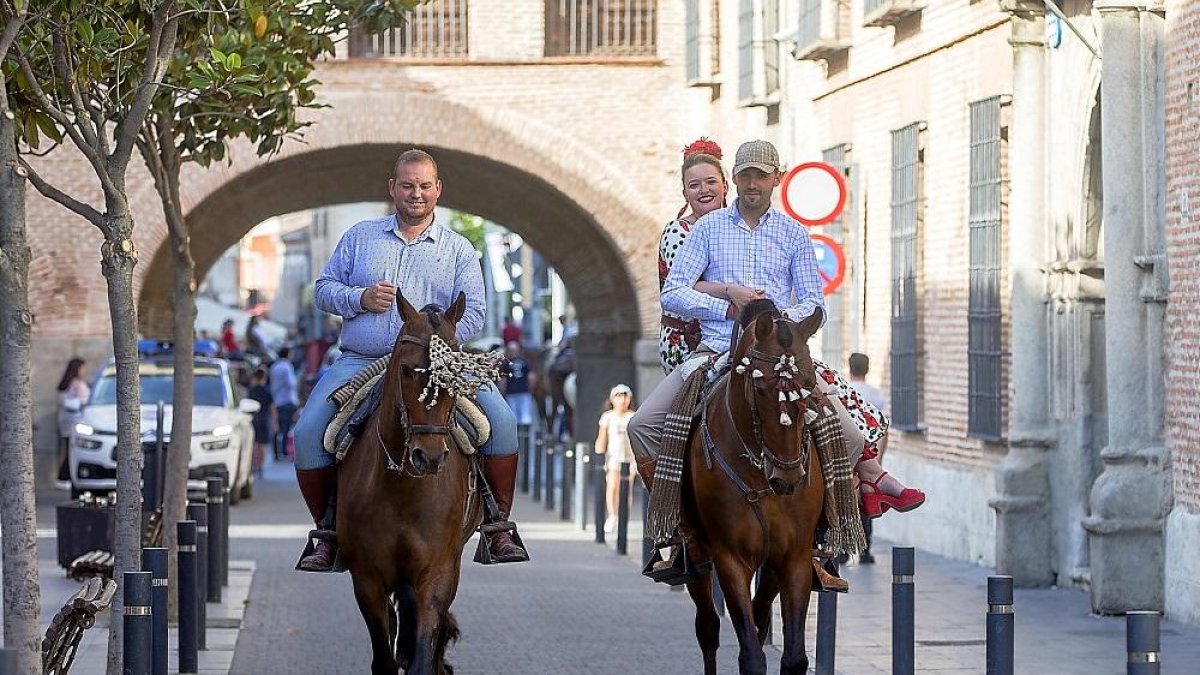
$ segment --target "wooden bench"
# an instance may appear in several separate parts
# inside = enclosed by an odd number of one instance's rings
[[[76,594],[67,601],[55,616],[47,629],[42,643],[43,675],[64,675],[69,672],[74,660],[84,631],[95,625],[97,614],[110,606],[117,588],[115,581],[96,576],[87,580]]]
[[[84,554],[76,558],[71,564],[67,573],[70,578],[79,581],[84,581],[94,577],[99,577],[103,579],[113,579],[115,557],[110,551],[96,550]]]

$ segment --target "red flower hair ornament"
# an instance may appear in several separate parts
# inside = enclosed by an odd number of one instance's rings
[[[684,160],[696,154],[705,154],[710,155],[719,160],[722,159],[722,151],[719,145],[706,137],[703,137],[686,146],[683,151]]]

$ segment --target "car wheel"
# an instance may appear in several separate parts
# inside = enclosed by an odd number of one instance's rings
[[[236,485],[231,485],[228,496],[229,503],[231,506],[235,505],[239,503],[241,498],[241,488]]]
[[[252,475],[248,477],[246,482],[240,491],[240,497],[243,499],[249,500],[253,498],[254,477]]]

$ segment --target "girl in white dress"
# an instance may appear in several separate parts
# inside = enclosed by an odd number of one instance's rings
[[[615,528],[617,521],[621,465],[628,462],[632,468],[635,462],[626,431],[627,425],[634,412],[631,389],[627,385],[617,384],[610,392],[606,408],[599,421],[599,428],[595,446],[597,452],[605,456],[607,518],[604,526],[605,532],[612,532]],[[631,488],[635,472],[631,470],[629,478]]]

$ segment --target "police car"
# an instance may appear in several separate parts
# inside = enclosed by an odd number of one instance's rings
[[[195,373],[191,452],[189,467],[189,489],[204,489],[204,479],[226,472],[231,478],[230,502],[251,497],[253,488],[252,462],[253,440],[252,415],[260,409],[257,401],[240,398],[229,361],[215,357],[218,348],[214,342],[198,342],[194,362]],[[73,497],[88,491],[108,491],[116,488],[116,454],[117,384],[115,363],[111,360],[97,373],[91,393],[71,434],[69,450],[69,462]],[[173,385],[173,359],[170,342],[139,341],[139,364],[141,399],[141,442],[144,450],[153,449],[156,443],[157,401],[165,402],[164,439],[169,442]]]

